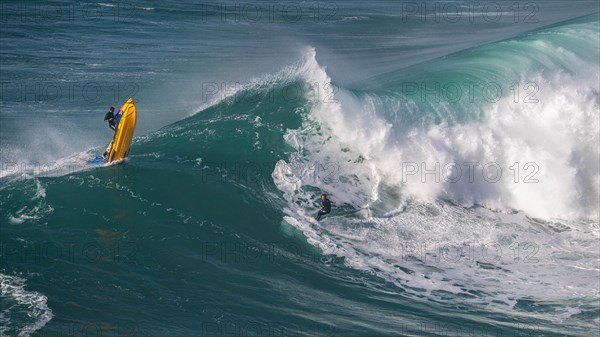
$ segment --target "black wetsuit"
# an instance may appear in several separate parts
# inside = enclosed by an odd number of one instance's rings
[[[109,111],[110,112],[107,112],[104,118],[104,121],[107,121],[111,129],[116,130],[116,127],[115,116],[113,112]]]
[[[321,200],[322,206],[320,210],[318,212],[316,220],[319,221],[322,216],[331,212],[332,201],[326,198],[325,200]]]

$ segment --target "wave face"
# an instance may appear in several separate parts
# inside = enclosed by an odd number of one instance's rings
[[[599,190],[598,105],[598,26],[597,16],[588,18],[458,53],[376,79],[382,84],[370,91],[332,90],[336,102],[315,102],[301,129],[289,130],[284,137],[297,151],[286,160],[279,161],[272,176],[288,202],[286,221],[302,230],[312,243],[331,253],[342,256],[348,265],[378,274],[419,297],[426,296],[433,302],[479,303],[491,310],[514,310],[522,314],[531,314],[531,306],[540,305],[555,315],[566,317],[575,308],[561,305],[572,300],[574,292],[590,300],[599,294],[589,286],[597,276],[596,255],[585,258],[591,246],[597,247]],[[348,215],[319,227],[307,219],[312,215],[311,201],[317,198],[321,191],[328,192],[333,199],[349,207]],[[310,71],[303,74],[307,83],[330,83],[325,70],[316,63],[312,50],[305,59]],[[578,307],[576,316],[591,309]],[[531,254],[523,259],[521,247]]]
[[[28,163],[26,173],[11,164],[3,166],[0,187],[2,229],[2,306],[0,335],[70,334],[187,336],[192,335],[344,336],[399,335],[483,335],[586,336],[598,325],[599,194],[600,190],[599,113],[599,16],[594,14],[459,51],[373,76],[360,87],[336,83],[327,67],[322,65],[320,47],[302,46],[297,60],[275,72],[235,85],[216,87],[209,102],[188,117],[135,138],[130,157],[123,165],[89,169],[76,158],[94,155],[100,148],[85,150],[42,167]],[[318,223],[314,218],[322,192],[338,203],[333,212]],[[161,11],[158,4],[145,7],[148,11]],[[349,15],[347,21],[364,20],[359,16]]]

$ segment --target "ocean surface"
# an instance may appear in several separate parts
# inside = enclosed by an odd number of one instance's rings
[[[0,336],[598,336],[600,325],[600,112],[600,10],[598,1],[300,1],[296,2],[174,1],[37,2],[2,0],[0,12]],[[115,165],[91,167],[84,161],[101,153],[113,135],[102,118],[110,105],[118,108],[131,96],[137,104],[138,124],[128,160]],[[337,204],[320,222],[314,221],[322,192]]]

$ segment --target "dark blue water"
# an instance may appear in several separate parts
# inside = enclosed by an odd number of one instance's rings
[[[600,176],[599,121],[599,10],[597,1],[480,2],[204,2],[42,2],[5,1],[0,6],[0,165],[0,336],[591,336],[597,333],[600,317],[598,276]],[[88,167],[81,160],[100,154],[112,136],[102,119],[108,106],[118,107],[131,96],[137,102],[138,122],[129,160],[116,166]],[[321,222],[314,221],[322,192],[338,203]]]

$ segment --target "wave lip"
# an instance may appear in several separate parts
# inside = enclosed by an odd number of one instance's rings
[[[599,114],[600,90],[598,83],[600,76],[596,61],[600,51],[590,46],[589,40],[598,44],[596,15],[455,54],[407,70],[405,76],[395,75],[397,79],[378,91],[350,90],[336,87],[326,71],[317,61],[314,48],[307,49],[301,66],[296,66],[294,75],[310,84],[319,83],[322,95],[306,98],[313,102],[301,129],[288,131],[284,138],[302,155],[294,155],[289,164],[293,168],[310,162],[335,165],[336,181],[310,178],[306,172],[294,172],[298,179],[311,182],[311,186],[327,190],[355,207],[364,208],[378,200],[380,186],[394,186],[402,191],[403,199],[415,198],[428,202],[444,199],[468,207],[480,205],[490,209],[507,212],[518,210],[538,218],[589,219],[597,221],[600,183]],[[473,97],[466,95],[456,102],[425,100],[420,96],[406,96],[397,92],[405,80],[411,81],[416,78],[423,78],[420,90],[430,89],[441,83],[465,84],[469,83],[490,84],[504,89],[501,96],[490,99],[488,93]]]
[[[303,231],[310,243],[319,247],[326,253],[344,257],[344,263],[354,268],[375,273],[405,289],[407,295],[444,303],[465,302],[521,317],[530,316],[545,322],[557,321],[548,312],[559,313],[562,319],[575,319],[580,327],[589,327],[594,309],[586,305],[574,310],[572,298],[587,303],[599,294],[591,285],[598,276],[597,263],[600,173],[599,124],[598,49],[581,43],[585,39],[598,42],[596,16],[540,30],[514,39],[490,44],[410,69],[406,77],[437,81],[485,80],[490,75],[502,85],[516,84],[522,89],[532,82],[537,85],[534,101],[517,100],[510,90],[493,101],[478,100],[474,103],[421,102],[397,95],[398,82],[388,82],[389,90],[351,90],[334,87],[324,96],[334,98],[328,101],[313,99],[300,128],[287,131],[283,138],[294,149],[285,160],[279,160],[273,172],[273,180],[287,202],[285,222]],[[404,258],[410,245],[432,251],[436,246],[477,250],[477,257],[459,262]],[[459,166],[473,162],[479,164],[477,176],[449,181],[418,171],[411,176],[403,172],[403,164],[413,163],[429,172],[438,165],[442,168],[449,162]],[[309,83],[332,84],[332,79],[317,61],[315,49],[308,49],[296,76]],[[318,224],[311,218],[320,192],[327,193],[342,206]],[[519,48],[517,71],[509,77],[504,69],[508,64],[500,56],[510,54],[515,47]],[[500,167],[503,173],[500,177],[480,170],[487,165]],[[462,77],[449,70],[466,66],[468,76]],[[504,253],[495,259],[493,247]],[[437,256],[444,256],[447,251],[437,251]],[[515,258],[515,249],[521,254]]]

